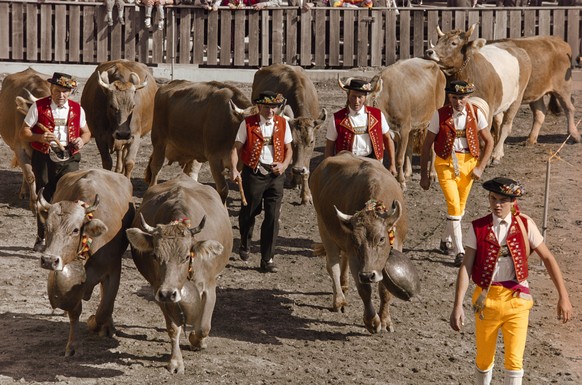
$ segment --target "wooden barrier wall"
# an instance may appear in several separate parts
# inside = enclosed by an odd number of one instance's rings
[[[104,61],[124,58],[154,65],[160,63],[194,64],[204,67],[221,67],[254,68],[275,63],[284,63],[311,68],[342,68],[386,66],[400,59],[422,56],[431,41],[437,41],[436,25],[444,31],[451,29],[467,29],[474,23],[479,23],[474,35],[488,39],[541,35],[558,35],[570,43],[575,57],[579,53],[582,21],[582,7],[474,8],[403,8],[398,15],[393,9],[381,8],[369,9],[315,8],[305,13],[293,6],[259,11],[222,9],[210,13],[202,9],[189,6],[166,7],[166,26],[161,30],[156,29],[158,15],[153,11],[154,30],[144,28],[144,7],[125,6],[125,25],[120,24],[114,8],[114,26],[108,27],[104,4],[95,2],[19,1],[0,0],[0,61],[96,64]]]

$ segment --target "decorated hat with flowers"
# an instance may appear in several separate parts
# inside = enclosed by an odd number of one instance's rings
[[[372,87],[371,83],[365,80],[356,78],[349,78],[344,85],[342,82],[340,85],[344,90],[352,90],[361,92],[366,93],[368,93],[372,91]]]
[[[71,89],[76,89],[78,84],[77,81],[73,79],[71,75],[63,73],[58,72],[54,72],[52,78],[46,80],[50,83],[66,88]]]
[[[446,93],[450,94],[459,95],[465,95],[472,94],[476,89],[474,84],[465,81],[459,80],[454,80],[449,83],[445,89]]]
[[[286,100],[283,96],[282,94],[273,92],[271,91],[264,91],[259,94],[258,98],[254,99],[254,104],[273,105],[280,105],[284,104]]]
[[[513,198],[521,197],[525,192],[525,191],[521,183],[512,179],[503,177],[497,177],[483,183],[483,188],[491,192]]]

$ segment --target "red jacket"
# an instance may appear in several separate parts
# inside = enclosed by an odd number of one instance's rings
[[[244,164],[248,166],[253,170],[257,168],[259,163],[260,157],[265,141],[265,139],[262,135],[260,127],[260,115],[256,114],[245,119],[247,134],[247,139],[241,150],[241,158]],[[285,158],[285,141],[286,120],[276,114],[273,119],[274,121],[274,128],[272,138],[273,152],[274,162],[282,163]]]
[[[334,114],[335,125],[338,135],[336,142],[336,154],[343,150],[352,151],[354,139],[356,135],[349,119],[349,108],[345,107]],[[382,161],[384,154],[384,149],[381,119],[382,114],[380,109],[372,107],[364,106],[365,111],[368,115],[368,125],[367,129],[369,134],[375,158]]]
[[[46,97],[36,101],[36,103],[38,114],[38,122],[31,130],[35,134],[43,134],[45,131],[38,126],[38,123],[43,125],[54,133],[55,128],[54,119],[51,108],[51,97]],[[80,135],[80,127],[81,107],[78,103],[68,100],[69,110],[67,119],[68,137],[68,142],[70,143]],[[36,150],[46,154],[49,152],[49,143],[31,142],[31,147]],[[77,154],[78,148],[71,153],[71,155]]]
[[[451,105],[446,105],[438,110],[439,116],[439,131],[434,142],[434,151],[441,159],[446,159],[452,154],[454,142],[456,137],[456,131],[453,120],[453,110]],[[468,110],[465,128],[465,133],[470,152],[475,157],[479,157],[480,151],[478,133],[477,123],[476,119],[477,115],[477,107],[467,104],[467,107],[472,107],[473,113]]]

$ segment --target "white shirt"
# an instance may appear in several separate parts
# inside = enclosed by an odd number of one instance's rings
[[[461,112],[453,111],[453,120],[455,129],[460,130],[464,130],[465,128],[467,116],[467,107]],[[463,138],[456,137],[453,147],[453,150],[457,152],[465,152],[469,147],[466,137],[461,137]],[[429,124],[428,131],[438,134],[440,130],[439,113],[437,109],[433,115]],[[477,127],[478,131],[487,128],[488,123],[484,115],[478,107],[477,110]]]
[[[261,115],[259,124],[263,138],[271,138],[273,133],[274,125],[273,119],[267,120]],[[274,160],[272,143],[267,145],[263,146],[259,161],[266,164],[271,165]],[[239,127],[235,140],[235,141],[245,144],[247,137],[246,120],[243,119]],[[285,120],[285,132],[284,143],[288,144],[292,142],[292,134],[288,122]]]
[[[365,107],[362,107],[359,111],[355,111],[348,107],[349,111],[349,118],[352,126],[356,129],[358,127],[362,127],[366,128],[365,133],[354,135],[354,140],[352,148],[352,153],[357,156],[367,156],[371,154],[373,150],[368,132],[367,133],[368,119],[368,115],[365,111]],[[331,118],[327,126],[326,139],[336,142],[338,134],[334,118]],[[381,113],[381,118],[382,136],[391,131],[386,119],[383,113]]]
[[[61,107],[58,106],[51,100],[51,109],[55,125],[54,134],[63,146],[68,146],[68,135],[67,120],[69,112],[69,106],[68,102]],[[35,101],[30,107],[24,121],[27,126],[32,127],[36,125],[38,121],[38,109]],[[86,126],[86,117],[83,108],[81,108],[80,127]],[[54,142],[50,145],[57,145]]]
[[[492,282],[499,282],[512,280],[516,279],[514,264],[510,257],[499,257],[493,276]],[[504,219],[493,215],[493,231],[498,241],[499,245],[506,246],[506,240],[509,229],[512,214],[510,212]],[[543,242],[543,238],[535,223],[529,218],[527,218],[528,240],[531,250],[535,249]],[[464,239],[465,246],[477,250],[476,237],[473,226],[470,226]],[[527,281],[521,284],[528,287]]]

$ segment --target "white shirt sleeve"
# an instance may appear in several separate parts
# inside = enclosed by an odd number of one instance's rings
[[[235,141],[237,141],[244,144],[245,143],[247,139],[246,121],[244,118],[239,126],[236,137],[235,136]]]
[[[438,134],[440,130],[439,123],[439,114],[437,109],[433,115],[430,122],[428,127],[428,131],[435,133],[433,134]]]
[[[528,236],[528,240],[530,244],[530,248],[533,250],[539,246],[544,240],[537,226],[533,220],[529,216],[527,220]],[[472,223],[466,233],[463,239],[465,246],[471,248],[475,250],[477,249],[476,241],[476,237]]]
[[[38,112],[36,102],[34,102],[30,107],[26,116],[24,119],[24,122],[27,126],[32,127],[38,122]]]
[[[382,135],[384,135],[390,131],[390,128],[386,118],[383,112],[381,112],[381,117],[382,131]]]
[[[285,134],[284,143],[287,144],[291,143],[292,141],[292,134],[290,128],[290,127],[287,121],[284,122],[286,122],[285,125],[286,125],[285,130]]]
[[[477,107],[477,111],[478,129],[480,130],[488,127],[488,123],[484,115],[480,109],[478,108]]]
[[[80,127],[83,127],[87,125],[86,117],[84,109],[81,106],[80,121]]]
[[[332,116],[332,119],[328,119],[327,126],[326,135],[326,139],[336,142],[338,135],[337,130],[335,124],[335,120]]]

